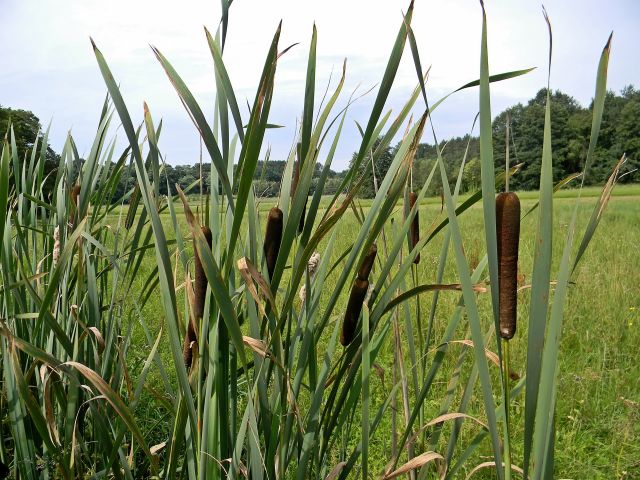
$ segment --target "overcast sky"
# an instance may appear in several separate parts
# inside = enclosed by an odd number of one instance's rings
[[[172,87],[148,45],[155,45],[170,60],[211,118],[215,90],[212,63],[202,25],[215,32],[220,16],[219,0],[0,0],[3,16],[0,32],[0,105],[33,111],[45,126],[52,119],[51,145],[59,153],[70,128],[82,154],[89,150],[106,90],[89,42],[91,35],[105,56],[120,86],[135,123],[141,121],[143,100],[147,102],[155,120],[165,119],[160,148],[170,164],[196,163],[200,144],[195,130]],[[246,100],[252,103],[264,58],[280,18],[283,22],[280,48],[300,42],[279,61],[270,122],[287,127],[269,131],[266,139],[272,148],[272,159],[285,159],[295,136],[295,125],[302,111],[306,58],[314,20],[318,29],[317,97],[321,96],[333,68],[335,80],[343,59],[347,57],[347,77],[341,107],[356,85],[363,91],[379,83],[408,1],[376,0],[235,0],[230,11],[229,30],[224,58],[243,113],[247,118]],[[608,86],[617,91],[629,83],[640,87],[640,0],[548,0],[545,4],[554,29],[554,53],[551,84],[588,106],[594,91],[597,62],[611,29],[614,33]],[[477,0],[416,1],[413,25],[424,67],[432,65],[427,94],[434,100],[462,84],[478,78],[481,25],[481,10]],[[492,111],[494,116],[512,104],[526,101],[546,84],[547,32],[539,2],[519,0],[487,0],[490,72],[495,73],[535,66],[539,68],[526,76],[492,85]],[[451,98],[432,115],[439,139],[467,134],[478,106],[478,91],[473,89]],[[342,170],[360,143],[355,121],[365,124],[375,97],[375,91],[354,104],[332,168]],[[398,112],[408,97],[417,79],[408,47],[386,108]],[[124,134],[119,130],[120,144],[124,145]]]

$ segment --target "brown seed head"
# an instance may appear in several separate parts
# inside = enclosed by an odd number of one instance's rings
[[[368,280],[371,270],[372,270],[377,253],[377,248],[376,243],[372,244],[359,269],[357,275],[359,280]]]
[[[508,340],[512,338],[516,331],[517,307],[517,274],[520,225],[520,203],[517,195],[512,192],[501,192],[496,198],[496,218],[498,261],[500,332],[501,337]]]
[[[196,241],[194,236],[194,262],[195,266],[194,283],[194,294],[195,298],[194,307],[194,316],[197,320],[203,318],[204,312],[206,289],[207,291],[207,280],[199,253],[196,246]],[[212,231],[207,227],[202,225],[201,230],[207,242],[209,249],[211,249],[212,243]]]
[[[194,297],[194,311],[188,323],[183,346],[183,357],[186,368],[190,368],[193,360],[193,351],[198,349],[197,328],[196,322],[204,316],[205,299],[207,286],[207,280],[199,253],[196,246],[196,239],[194,238]],[[202,225],[201,230],[207,242],[209,249],[212,247],[212,231],[207,227]]]
[[[277,207],[273,207],[269,212],[267,221],[264,244],[263,248],[268,270],[269,278],[270,280],[273,276],[283,233],[283,212]]]
[[[354,339],[362,307],[368,291],[369,283],[367,280],[356,278],[352,287],[349,298],[343,322],[340,341],[343,346],[349,345]]]

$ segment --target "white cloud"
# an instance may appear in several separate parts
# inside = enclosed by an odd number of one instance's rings
[[[0,77],[0,104],[33,110],[45,124],[53,116],[52,144],[58,151],[70,126],[82,151],[89,148],[105,91],[88,39],[91,34],[106,57],[135,119],[141,119],[143,100],[148,102],[155,119],[164,118],[165,126],[160,145],[171,163],[194,163],[199,151],[198,138],[172,87],[148,46],[154,44],[164,53],[195,93],[208,115],[213,111],[214,88],[213,67],[203,31],[204,24],[213,32],[218,26],[219,2],[208,0],[183,2],[139,0],[85,1],[53,0],[38,2],[3,1],[5,23],[0,33],[3,67]],[[271,121],[285,124],[290,128],[269,132],[267,139],[273,144],[272,158],[284,158],[291,144],[295,122],[302,109],[306,59],[313,21],[318,25],[318,99],[333,67],[335,83],[344,57],[348,58],[345,97],[360,83],[364,90],[378,83],[408,2],[381,0],[304,1],[300,0],[235,0],[231,7],[230,26],[224,58],[244,113],[246,100],[251,103],[269,44],[280,19],[284,20],[280,48],[299,42],[279,63]],[[597,61],[610,29],[615,31],[609,79],[610,88],[618,90],[627,83],[640,84],[636,47],[640,42],[640,5],[632,0],[612,2],[549,0],[546,5],[554,27],[554,57],[551,87],[561,89],[588,104],[594,88]],[[435,98],[478,76],[481,23],[481,8],[476,0],[429,2],[417,0],[413,24],[424,68],[432,66],[428,93]],[[530,99],[546,82],[547,33],[538,2],[488,1],[490,68],[493,73],[537,65],[533,74],[492,86],[494,114],[513,103]],[[477,108],[476,92],[469,92],[444,104],[434,117],[439,138],[466,133]],[[355,105],[334,165],[341,169],[358,145],[358,134],[352,120],[364,122],[375,97],[375,91]],[[388,107],[398,111],[415,83],[415,71],[407,48]]]

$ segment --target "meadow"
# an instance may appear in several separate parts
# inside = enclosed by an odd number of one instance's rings
[[[581,265],[576,273],[569,297],[559,359],[559,399],[557,407],[557,433],[556,478],[631,479],[640,477],[640,365],[635,358],[640,342],[640,272],[637,267],[638,243],[640,236],[640,185],[616,185],[606,212]],[[460,216],[466,251],[471,262],[476,262],[484,249],[483,222],[481,206],[477,204]],[[450,379],[456,367],[459,354],[468,347],[460,346],[448,354],[436,381],[433,395],[426,400],[426,419],[437,417]],[[526,287],[519,294],[519,316],[518,331],[513,341],[512,369],[522,376],[525,366],[529,291]],[[383,348],[376,375],[372,378],[372,392],[379,403],[389,394],[393,372],[394,344],[390,341]],[[529,215],[521,225],[520,286],[528,285],[532,270],[535,215]],[[431,361],[459,296],[457,292],[445,292],[440,297],[427,362]],[[562,242],[578,190],[568,188],[556,192],[554,242]],[[442,240],[438,238],[421,253],[421,261],[412,273],[417,283],[435,283]],[[372,440],[372,471],[382,471],[391,453],[392,424],[389,417]],[[167,435],[167,425],[158,421],[166,412],[156,409],[150,397],[149,404],[140,406],[140,414],[156,444]],[[359,227],[355,214],[348,211],[339,225],[332,261],[337,261],[352,239],[348,233]],[[155,338],[163,324],[163,307],[155,295],[142,310]],[[421,221],[438,223],[444,216],[440,197],[425,198],[420,210]],[[513,399],[514,445],[522,445],[524,402],[521,396]],[[592,204],[601,192],[601,187],[584,188],[579,230],[585,228]],[[142,364],[151,345],[147,344],[140,327],[135,325],[133,366]],[[524,212],[537,202],[538,191],[519,192]],[[445,271],[444,283],[457,283],[457,272],[454,259],[450,256]],[[490,327],[490,306],[486,294],[480,294],[484,328]],[[278,199],[263,198],[257,203],[262,220]],[[420,311],[424,317],[429,310],[433,293],[420,294]],[[347,298],[342,296],[330,322],[341,322]],[[324,303],[333,289],[338,273],[334,271],[325,282]],[[469,414],[482,418],[483,403],[476,399],[469,407]],[[155,263],[149,255],[142,264],[140,279],[153,270]],[[464,441],[469,441],[478,431],[477,426],[466,425],[462,432]],[[456,331],[455,339],[467,338],[469,328],[462,323]],[[169,362],[171,356],[165,335],[160,351],[164,359]],[[359,199],[355,203],[365,211],[371,206],[371,200]],[[468,355],[463,367],[466,376],[471,369],[473,359]],[[457,386],[454,404],[459,404],[464,389]],[[413,301],[411,308],[415,335],[417,306]],[[167,229],[171,227],[171,217],[167,213],[161,217]],[[398,328],[405,343],[407,332],[402,322]],[[398,222],[402,214],[399,206],[392,217]],[[558,267],[560,251],[554,257],[554,271]],[[145,282],[141,280],[133,291],[142,290]],[[483,455],[490,456],[490,448],[485,444]],[[109,220],[114,225],[118,219],[115,213]],[[520,449],[515,451],[515,458],[522,458]],[[326,244],[325,240],[318,249],[321,254]],[[405,369],[410,370],[410,362],[405,359]],[[329,199],[324,197],[321,205],[325,207]],[[496,350],[490,342],[486,348]]]

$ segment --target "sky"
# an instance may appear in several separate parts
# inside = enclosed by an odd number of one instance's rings
[[[106,91],[89,39],[91,35],[104,55],[117,81],[135,124],[143,120],[143,101],[147,102],[156,124],[162,117],[164,125],[159,147],[169,164],[195,164],[199,159],[199,136],[149,45],[154,45],[167,57],[192,91],[208,117],[212,119],[215,94],[214,67],[202,26],[215,33],[220,21],[219,0],[0,0],[4,20],[0,33],[0,106],[32,110],[45,126],[51,121],[50,145],[59,153],[70,130],[82,154],[90,150]],[[332,88],[337,83],[343,60],[347,58],[347,78],[337,109],[344,107],[351,92],[374,90],[351,106],[332,169],[343,170],[360,142],[356,122],[366,123],[408,0],[235,0],[231,7],[224,59],[245,121],[248,117],[246,103],[252,104],[265,57],[279,21],[283,20],[280,49],[298,43],[279,59],[270,122],[285,128],[268,130],[265,145],[271,146],[271,159],[286,159],[296,136],[296,123],[302,114],[307,56],[314,22],[318,28],[316,106],[333,71]],[[550,86],[573,96],[586,107],[594,94],[597,63],[610,32],[614,31],[608,81],[609,88],[617,91],[630,83],[640,88],[640,0],[547,0],[545,5],[553,27],[553,57]],[[491,85],[492,115],[518,102],[525,102],[547,83],[548,34],[540,3],[528,0],[486,0],[490,74],[537,66],[525,76]],[[432,102],[463,84],[478,78],[482,17],[478,0],[416,0],[413,25],[423,67],[432,66],[426,92]],[[477,88],[453,95],[432,116],[438,140],[468,134],[478,107],[478,92]],[[410,51],[407,45],[385,112],[398,113],[409,97],[417,79]],[[123,148],[126,140],[115,115],[112,131]],[[419,101],[413,111],[419,116],[425,106]],[[422,140],[432,143],[430,134]]]

